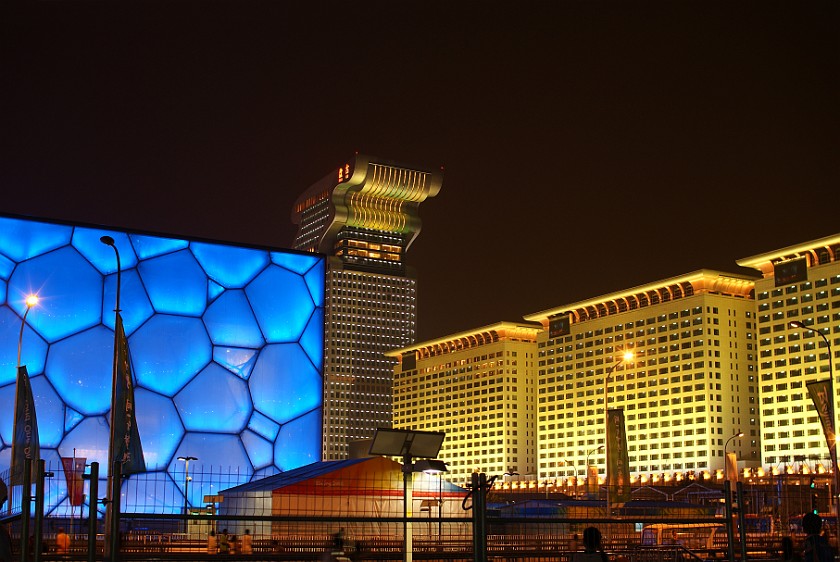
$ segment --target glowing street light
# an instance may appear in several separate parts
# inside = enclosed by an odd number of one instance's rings
[[[18,343],[17,366],[18,370],[20,369],[21,363],[22,340],[23,340],[24,329],[26,324],[26,319],[31,309],[39,303],[39,297],[35,294],[29,294],[25,300],[26,308],[22,319]]]
[[[741,431],[737,432],[739,433],[733,435],[729,438],[727,440],[724,445],[724,457],[727,458],[727,451],[726,451],[728,444],[732,441],[737,438],[743,437],[744,433]]]
[[[589,479],[590,471],[589,473],[590,459],[590,455],[595,452],[602,450],[605,446],[602,444],[586,453],[585,475],[585,479],[586,491],[587,497],[589,497],[590,491],[590,484]]]

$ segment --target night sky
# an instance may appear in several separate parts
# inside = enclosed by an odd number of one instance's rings
[[[13,2],[0,7],[0,139],[0,212],[265,246],[289,247],[296,229],[289,217],[296,196],[358,151],[427,168],[445,167],[442,193],[420,205],[424,229],[407,255],[420,278],[420,340],[430,339],[703,268],[738,272],[737,259],[840,232],[840,31],[836,2],[643,1],[447,2],[298,2],[231,0],[144,2]]]

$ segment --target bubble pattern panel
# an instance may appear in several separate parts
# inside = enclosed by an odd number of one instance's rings
[[[21,363],[26,365],[32,381],[43,458],[52,461],[75,455],[100,463],[100,489],[104,489],[107,463],[117,269],[115,251],[98,240],[104,235],[113,237],[121,260],[120,302],[136,383],[137,420],[148,471],[155,474],[133,476],[122,484],[125,497],[142,496],[146,479],[171,479],[172,505],[184,505],[183,488],[176,480],[184,475],[179,456],[199,457],[191,467],[233,466],[245,481],[320,460],[321,441],[324,292],[324,257],[292,251],[264,250],[0,216],[0,473],[10,466],[18,340],[28,294],[38,294],[41,302],[28,313],[22,339]],[[46,498],[46,514],[63,515],[70,511],[64,486],[60,495]],[[123,510],[159,511],[154,501],[133,501]],[[203,499],[190,490],[189,505],[202,506]]]

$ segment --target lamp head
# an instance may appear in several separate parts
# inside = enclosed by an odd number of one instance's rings
[[[624,361],[631,361],[635,356],[635,354],[631,351],[627,351],[623,354],[622,359]]]
[[[795,320],[793,320],[788,323],[788,325],[793,328],[807,329],[807,328],[801,321]]]
[[[110,246],[114,246],[115,242],[113,238],[109,236],[105,235],[104,235],[100,237],[100,242],[106,245]]]
[[[26,297],[25,301],[27,308],[30,308],[37,305],[39,301],[39,296],[35,294],[31,294]]]

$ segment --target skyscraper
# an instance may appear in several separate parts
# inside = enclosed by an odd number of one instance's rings
[[[350,442],[372,437],[377,427],[390,427],[392,421],[391,390],[394,360],[383,356],[387,351],[408,346],[416,342],[416,309],[417,287],[416,274],[405,264],[405,253],[420,231],[419,204],[440,191],[443,174],[357,154],[353,159],[306,190],[295,203],[291,220],[300,226],[293,245],[295,249],[322,253],[327,256],[326,285],[323,433],[323,459],[328,460],[347,458]]]

